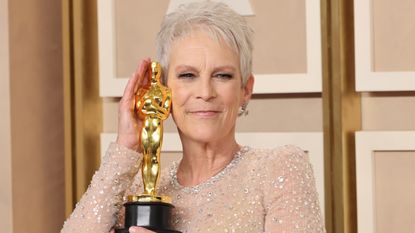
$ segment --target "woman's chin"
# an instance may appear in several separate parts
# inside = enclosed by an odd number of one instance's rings
[[[194,141],[202,143],[212,143],[219,139],[217,134],[205,133],[199,133],[201,134],[197,134],[191,135],[190,139],[191,138]]]
[[[224,125],[223,121],[213,120],[200,120],[196,121],[191,121],[175,122],[181,135],[184,144],[186,143],[186,139],[197,142],[206,143],[215,143],[225,141],[226,143],[228,136],[231,140],[234,137],[235,123],[234,121],[227,121],[228,123]]]
[[[184,136],[192,141],[198,142],[201,143],[213,143],[224,140],[223,135],[223,131],[209,130],[196,130],[186,134],[182,135]],[[219,134],[218,132],[222,132],[222,133]]]

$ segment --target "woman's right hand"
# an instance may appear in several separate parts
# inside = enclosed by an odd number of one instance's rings
[[[129,228],[129,232],[132,233],[154,233],[154,231],[149,230],[145,228],[133,226]]]
[[[116,140],[117,144],[125,146],[130,149],[140,152],[140,148],[139,141],[140,143],[141,130],[143,122],[139,119],[138,115],[134,112],[135,106],[135,95],[137,91],[142,87],[147,84],[148,80],[146,78],[150,69],[150,65],[151,61],[148,57],[140,62],[135,72],[129,80],[124,91],[124,93],[119,103],[118,116],[118,135]]]
[[[137,227],[133,226],[129,228],[129,232],[134,233],[154,233],[154,232],[141,227]],[[115,230],[113,229],[111,229],[110,233],[115,233]]]

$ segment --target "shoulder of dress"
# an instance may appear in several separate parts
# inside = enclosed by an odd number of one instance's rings
[[[170,164],[167,165],[162,168],[160,175],[160,186],[170,184],[172,179],[173,173],[177,172],[176,171],[178,162],[175,161]]]
[[[271,166],[277,163],[285,162],[291,160],[297,160],[304,161],[308,162],[308,157],[304,150],[297,146],[293,145],[283,145],[285,146],[280,146],[273,149],[263,149],[251,148],[249,155],[250,159],[256,161],[265,166]]]

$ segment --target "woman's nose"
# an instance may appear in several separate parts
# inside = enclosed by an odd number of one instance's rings
[[[198,86],[196,94],[197,98],[204,99],[202,100],[208,101],[216,97],[216,91],[211,79],[209,78],[202,78],[199,83]]]

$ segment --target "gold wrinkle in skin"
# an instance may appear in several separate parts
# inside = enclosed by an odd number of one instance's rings
[[[157,62],[151,62],[151,75],[147,77],[149,78],[148,83],[141,88],[136,95],[135,100],[135,111],[143,121],[143,127],[141,132],[140,143],[143,155],[143,160],[141,164],[141,168],[144,190],[144,194],[129,196],[128,201],[148,202],[150,201],[171,203],[171,198],[166,196],[157,196],[156,192],[160,174],[160,156],[163,137],[163,121],[167,119],[169,115],[171,107],[171,90],[160,82],[161,72],[161,65]]]

